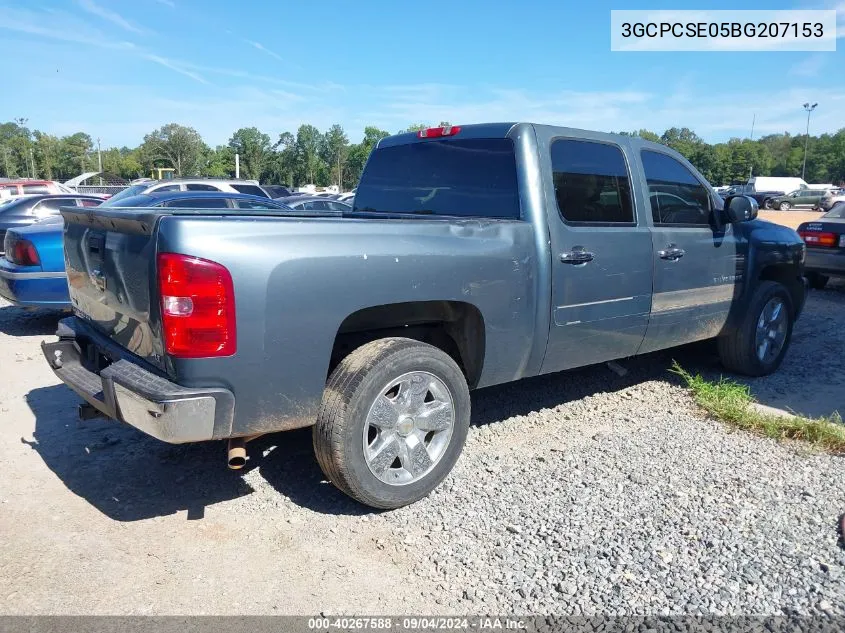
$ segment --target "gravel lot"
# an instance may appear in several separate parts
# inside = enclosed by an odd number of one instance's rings
[[[102,614],[371,613],[733,614],[845,613],[845,551],[838,542],[837,521],[845,509],[842,458],[812,453],[800,445],[781,444],[732,430],[704,417],[666,371],[673,357],[693,371],[718,372],[710,344],[704,344],[625,362],[629,374],[622,378],[601,366],[476,392],[468,446],[453,475],[432,496],[411,507],[379,515],[357,505],[325,483],[312,457],[309,431],[267,436],[250,445],[250,466],[242,476],[225,469],[223,443],[175,447],[157,442],[127,427],[101,420],[76,422],[74,395],[58,383],[40,356],[39,341],[54,332],[57,316],[32,314],[3,304],[0,308],[0,353],[3,387],[0,397],[0,535],[0,613]],[[812,294],[785,365],[777,375],[750,383],[763,402],[821,413],[845,409],[845,339],[842,335],[845,284]],[[803,397],[824,386],[820,397]]]

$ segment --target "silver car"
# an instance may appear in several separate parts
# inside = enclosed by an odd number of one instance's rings
[[[164,180],[145,180],[134,184],[113,196],[109,200],[110,206],[115,206],[115,202],[131,196],[152,193],[161,193],[171,191],[193,191],[239,193],[271,198],[270,194],[266,191],[254,180],[202,178],[177,178]]]

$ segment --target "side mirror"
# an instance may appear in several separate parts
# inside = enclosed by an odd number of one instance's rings
[[[736,223],[754,220],[758,215],[759,206],[755,199],[749,196],[738,195],[727,198],[724,211],[727,222],[732,223]]]

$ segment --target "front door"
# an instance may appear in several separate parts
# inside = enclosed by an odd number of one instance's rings
[[[546,195],[552,257],[552,316],[547,351],[542,368],[545,373],[596,363],[635,354],[643,339],[647,326],[651,301],[652,276],[651,255],[653,250],[650,232],[642,210],[638,219],[632,191],[629,165],[622,146],[600,140],[585,140],[581,131],[578,139],[559,136],[551,139],[546,156],[541,157],[551,175]]]
[[[716,201],[710,191],[688,167],[672,156],[657,150],[642,149],[639,156],[652,215],[654,282],[650,324],[640,353],[643,353],[717,336],[725,325],[734,297],[738,296],[745,264],[731,224],[720,226],[715,217]]]

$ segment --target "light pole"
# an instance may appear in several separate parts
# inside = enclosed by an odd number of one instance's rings
[[[806,161],[808,148],[809,132],[809,127],[810,115],[813,110],[817,107],[818,103],[813,103],[812,105],[808,102],[803,104],[804,109],[807,113],[807,120],[805,144],[805,149],[803,162],[802,169],[802,181],[805,177]]]
[[[102,161],[101,150],[100,139],[98,136],[97,140],[98,158],[98,171],[100,172],[99,176],[99,180],[101,187],[103,183],[102,176]]]

